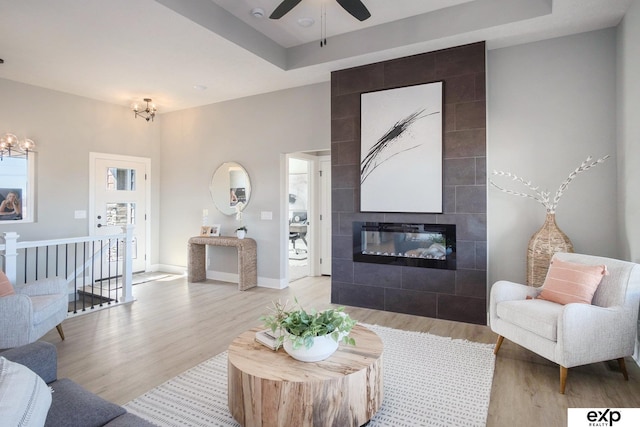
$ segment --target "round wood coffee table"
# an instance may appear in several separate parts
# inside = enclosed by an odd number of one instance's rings
[[[230,345],[228,351],[228,399],[230,412],[238,423],[246,427],[259,426],[316,426],[333,425],[346,427],[363,425],[377,412],[383,400],[382,359],[383,347],[382,342],[376,334],[363,326],[356,325],[349,334],[356,340],[356,346],[349,346],[341,343],[337,351],[327,359],[319,362],[303,362],[293,359],[281,348],[276,352],[255,341],[255,333],[263,328],[256,328],[239,335]]]

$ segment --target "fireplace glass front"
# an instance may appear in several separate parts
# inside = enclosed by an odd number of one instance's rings
[[[456,244],[455,225],[443,224],[418,224],[363,222],[353,222],[353,261],[358,262],[363,262],[456,270]]]

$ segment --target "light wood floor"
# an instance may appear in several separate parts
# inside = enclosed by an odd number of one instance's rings
[[[271,301],[297,298],[303,306],[321,309],[330,306],[330,278],[307,278],[296,281],[286,290],[256,288],[243,292],[237,291],[237,285],[210,281],[188,285],[185,277],[156,281],[133,286],[136,302],[68,319],[63,323],[66,340],[61,342],[55,328],[42,339],[55,344],[58,350],[59,378],[68,377],[110,401],[123,404],[203,361],[225,350],[230,342],[243,331],[260,324],[258,318],[266,312]],[[497,356],[487,426],[566,426],[567,407],[640,407],[640,369],[630,357],[626,360],[630,378],[628,382],[606,362],[570,369],[565,396],[558,393],[559,371],[557,366],[506,340]],[[494,344],[496,337],[489,327],[358,308],[346,307],[351,316],[362,322]]]

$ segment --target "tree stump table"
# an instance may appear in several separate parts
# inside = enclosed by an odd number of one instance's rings
[[[383,400],[382,342],[376,334],[363,326],[356,325],[349,334],[356,340],[356,346],[349,346],[341,343],[337,351],[327,359],[319,362],[301,362],[290,357],[282,348],[274,351],[255,341],[255,333],[262,328],[256,328],[239,335],[230,345],[228,351],[228,395],[229,409],[235,420],[245,427],[326,426],[334,425],[343,427],[364,425],[378,410]]]

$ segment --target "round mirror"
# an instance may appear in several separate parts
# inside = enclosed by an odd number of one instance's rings
[[[237,213],[237,210],[243,210],[249,202],[251,191],[251,186],[249,177],[245,169],[239,164],[235,162],[225,162],[216,170],[212,178],[210,186],[210,192],[214,203],[217,209],[222,213],[226,215],[232,215]]]

